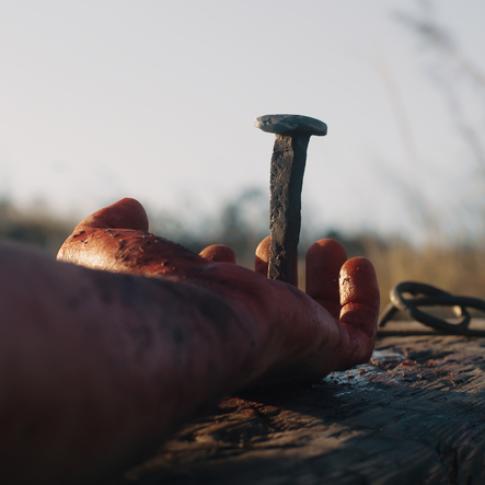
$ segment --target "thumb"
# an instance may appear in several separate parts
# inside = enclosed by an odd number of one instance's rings
[[[148,231],[148,220],[147,215],[143,207],[136,199],[130,198],[124,198],[112,204],[95,212],[84,219],[78,224],[74,231],[81,229],[92,228],[110,228],[131,229],[144,231]]]

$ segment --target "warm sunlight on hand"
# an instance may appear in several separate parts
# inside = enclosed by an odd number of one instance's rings
[[[148,219],[142,206],[135,199],[123,199],[118,202],[89,216],[78,225],[59,251],[58,259],[92,268],[169,279],[200,286],[221,296],[236,310],[244,313],[264,330],[264,341],[258,343],[264,356],[261,361],[258,377],[280,378],[306,378],[349,367],[368,360],[373,349],[379,305],[379,293],[375,272],[371,263],[363,258],[347,259],[344,248],[334,240],[323,239],[316,242],[308,249],[306,256],[306,294],[290,284],[266,279],[270,247],[269,236],[256,247],[255,272],[235,264],[235,253],[226,246],[217,244],[206,247],[197,255],[178,245],[148,232]]]

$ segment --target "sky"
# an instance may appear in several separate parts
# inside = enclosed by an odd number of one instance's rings
[[[23,206],[43,203],[59,215],[84,215],[123,196],[136,197],[154,213],[164,209],[190,225],[202,213],[217,213],[219,207],[250,187],[269,193],[269,165],[274,137],[253,127],[257,116],[274,112],[311,115],[328,123],[328,136],[310,140],[303,192],[303,224],[352,232],[367,230],[417,239],[437,229],[449,237],[476,225],[476,207],[483,199],[483,174],[478,166],[483,139],[478,136],[475,154],[458,129],[453,112],[484,134],[485,107],[480,75],[485,71],[483,18],[485,5],[482,0],[423,2],[408,0],[182,0],[84,0],[0,0],[0,194]],[[437,53],[399,18],[398,13],[412,15],[428,12],[454,37],[453,52]],[[455,91],[449,96],[443,93],[450,80]],[[471,75],[456,59],[465,59]]]

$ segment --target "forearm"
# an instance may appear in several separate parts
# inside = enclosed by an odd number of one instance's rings
[[[82,481],[88,478],[81,473],[101,473],[136,460],[155,446],[183,419],[194,414],[198,407],[239,386],[261,370],[255,357],[259,352],[263,337],[249,314],[234,309],[211,292],[180,283],[99,272],[53,262],[41,256],[3,246],[0,251],[0,305],[2,332],[0,343],[0,378],[3,387],[0,414],[3,435],[2,468],[13,477],[20,470],[51,483],[58,476],[74,476]]]

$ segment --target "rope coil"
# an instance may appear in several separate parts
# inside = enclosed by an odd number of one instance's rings
[[[429,327],[441,334],[485,337],[485,330],[471,329],[470,324],[472,320],[469,310],[473,309],[485,313],[485,301],[480,298],[454,295],[428,284],[409,281],[405,281],[397,284],[390,292],[390,298],[391,302],[381,315],[378,324],[379,328],[383,327],[399,312],[407,313],[412,319]],[[422,308],[431,306],[451,307],[454,315],[458,318],[458,322],[452,322],[426,312]]]

